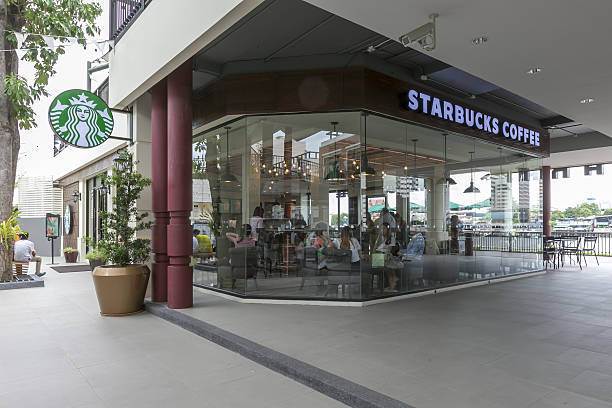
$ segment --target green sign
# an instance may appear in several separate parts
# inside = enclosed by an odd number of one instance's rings
[[[68,90],[58,95],[52,102],[49,109],[49,123],[57,136],[70,145],[83,148],[90,148],[102,144],[111,134],[115,123],[111,112],[106,103],[96,95],[88,91],[82,90]]]

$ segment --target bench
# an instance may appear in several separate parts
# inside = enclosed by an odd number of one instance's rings
[[[14,261],[13,259],[12,264],[12,265],[14,269],[14,273],[17,274],[23,274],[25,269],[25,271],[26,275],[27,274],[29,267],[29,262]]]

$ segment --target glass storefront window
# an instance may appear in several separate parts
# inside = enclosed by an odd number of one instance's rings
[[[537,240],[541,231],[539,159],[505,148],[466,137],[363,112],[334,112],[245,117],[195,137],[193,144],[193,226],[199,231],[194,256],[194,284],[242,295],[258,297],[361,300],[541,269],[541,258],[536,255]]]

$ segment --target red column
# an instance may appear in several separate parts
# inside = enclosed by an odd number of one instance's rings
[[[542,176],[543,198],[543,233],[546,237],[551,235],[551,227],[550,223],[551,219],[551,170],[550,166],[542,166]]]
[[[168,307],[175,309],[191,307],[193,303],[192,270],[189,264],[189,257],[192,252],[192,230],[189,217],[192,209],[192,107],[191,103],[192,87],[192,67],[190,59],[169,75],[167,80],[168,138],[167,166],[168,172],[168,194],[167,201],[170,218],[168,228],[168,243],[167,247],[169,256],[168,279]]]
[[[152,277],[153,292],[152,297],[153,302],[166,302],[168,297],[168,267],[169,259],[167,253],[167,228],[169,221],[169,216],[167,204],[168,161],[167,154],[168,147],[167,126],[167,84],[165,78],[152,88],[152,109],[151,113],[152,137],[152,189],[154,221],[152,229],[152,250],[154,254]]]

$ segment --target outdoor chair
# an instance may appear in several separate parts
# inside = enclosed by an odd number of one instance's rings
[[[558,263],[558,256],[557,258],[558,249],[555,245],[556,241],[554,237],[548,236],[543,236],[543,259],[546,265],[546,269],[548,269],[549,262],[553,264],[553,270],[558,268],[557,261]]]
[[[595,256],[598,267],[599,265],[596,249],[597,242],[598,236],[585,236],[583,240],[582,249],[581,247],[580,252],[585,263],[587,267],[586,254],[589,253]]]
[[[561,238],[562,242],[561,253],[561,257],[562,267],[564,264],[565,256],[568,256],[571,265],[572,256],[575,256],[577,262],[582,270],[580,254],[580,247],[581,237],[571,235],[573,236],[564,236]]]
[[[29,262],[13,261],[12,260],[12,265],[14,268],[14,274],[28,274],[29,266]]]

